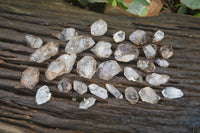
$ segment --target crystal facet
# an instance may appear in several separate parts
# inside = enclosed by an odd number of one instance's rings
[[[146,88],[142,88],[139,92],[140,97],[142,100],[142,101],[153,104],[158,103],[159,100],[161,99],[159,95],[156,94],[155,90],[153,90],[153,89],[149,87],[144,87]]]
[[[125,98],[132,104],[136,104],[138,102],[139,98],[139,96],[135,88],[133,87],[127,87],[125,90]]]
[[[95,104],[96,99],[92,97],[87,99],[83,98],[85,99],[80,103],[79,108],[82,109],[87,109],[93,105]]]
[[[112,47],[111,43],[103,41],[99,41],[91,50],[97,57],[102,58],[110,58],[108,57],[112,54],[111,45]]]
[[[29,46],[33,48],[40,48],[42,46],[43,42],[40,38],[32,35],[26,35],[25,38],[28,45]]]
[[[136,82],[134,81],[139,82],[143,82],[143,80],[142,76],[138,74],[138,72],[134,69],[130,67],[125,67],[124,70],[124,75],[129,81],[133,81]]]
[[[72,83],[70,79],[66,78],[62,79],[61,81],[59,81],[57,86],[59,91],[62,92],[66,93],[70,91],[72,88]]]
[[[172,55],[173,57],[173,51],[174,51],[172,47],[173,46],[162,46],[159,51],[160,54],[162,58],[167,59],[171,57]]]
[[[173,87],[166,87],[163,91],[162,89],[162,94],[165,98],[170,99],[174,99],[182,97],[184,95],[182,91],[180,89]]]
[[[51,93],[48,87],[48,86],[45,85],[43,86],[37,90],[35,98],[35,100],[38,106],[39,105],[43,104],[47,102],[51,99]]]
[[[117,43],[121,42],[125,40],[125,32],[123,31],[120,31],[116,32],[114,35],[113,33],[113,38],[116,43]]]
[[[153,74],[148,74],[146,77],[146,81],[150,84],[156,86],[158,86],[164,84],[168,82],[170,78],[168,75],[163,75],[155,73],[151,73]]]
[[[118,99],[122,99],[123,97],[123,96],[119,91],[119,90],[114,87],[114,86],[110,84],[106,84],[106,87],[109,92],[116,98]]]
[[[103,99],[107,99],[108,96],[107,91],[106,89],[95,84],[91,84],[88,86],[91,93]]]
[[[168,67],[169,65],[168,61],[164,59],[158,59],[154,61],[161,67]]]
[[[100,19],[101,20],[96,21],[92,24],[90,28],[91,28],[91,34],[94,36],[101,36],[105,34],[107,30],[107,24],[104,20]]]
[[[76,80],[74,81],[73,82],[73,87],[75,91],[81,95],[82,95],[87,92],[87,85],[84,83]]]
[[[153,62],[148,60],[139,60],[137,63],[137,67],[147,73],[154,72],[156,68]]]
[[[66,28],[64,29],[63,30],[63,31],[56,35],[57,38],[64,41],[67,41],[73,38],[73,37],[78,35],[74,28]]]
[[[164,39],[164,32],[160,31],[162,30],[157,30],[159,31],[155,32],[153,39],[153,42],[159,42]]]
[[[147,59],[151,59],[155,57],[156,56],[157,46],[153,44],[153,45],[150,44],[148,45],[143,46],[143,50],[145,55]]]
[[[142,45],[146,43],[147,43],[147,33],[145,31],[141,30],[137,30],[135,31],[129,36],[129,40],[135,44],[138,45]]]

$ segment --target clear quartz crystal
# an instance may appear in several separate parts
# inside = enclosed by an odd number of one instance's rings
[[[102,62],[98,67],[98,75],[100,79],[109,80],[120,72],[122,71],[122,70],[119,64],[114,60],[107,60],[109,61]]]
[[[162,46],[159,51],[160,54],[162,58],[167,59],[173,56],[173,54],[174,50],[173,50],[172,46]]]
[[[100,36],[104,35],[107,31],[107,23],[103,20],[101,19],[96,21],[91,25],[90,30],[91,28],[91,34],[94,36]]]
[[[87,92],[87,85],[84,83],[76,80],[74,81],[73,82],[73,87],[75,91],[81,95],[82,95]]]
[[[43,86],[37,90],[35,98],[35,100],[38,106],[39,105],[43,104],[47,102],[51,99],[51,93],[48,87],[48,86],[45,85]]]
[[[66,93],[70,91],[72,88],[72,83],[70,79],[66,78],[62,79],[61,81],[59,81],[57,86],[59,91],[62,92]]]
[[[125,90],[125,98],[132,104],[136,104],[138,102],[139,98],[139,96],[135,88],[133,87],[127,87]]]
[[[151,59],[155,57],[156,55],[157,50],[157,46],[154,44],[150,45],[152,44],[147,45],[143,46],[143,50],[145,55],[147,59]]]
[[[139,51],[137,47],[129,43],[123,43],[119,44],[114,54],[116,60],[119,61],[123,62],[127,62],[137,59],[139,55]]]
[[[153,62],[148,60],[138,60],[137,65],[137,67],[147,73],[154,72],[156,68]]]
[[[95,84],[90,84],[88,87],[91,93],[103,99],[107,99],[108,96],[107,91],[106,89]]]
[[[168,67],[169,66],[169,62],[167,60],[163,59],[156,59],[155,62],[161,67]]]
[[[129,36],[129,40],[135,44],[138,45],[142,45],[146,43],[147,43],[147,33],[145,31],[141,30],[137,30],[135,31]]]
[[[143,82],[143,79],[141,75],[134,69],[130,67],[125,67],[124,70],[124,76],[130,81],[139,82]]]
[[[111,43],[103,41],[99,41],[91,50],[97,57],[102,58],[110,58],[108,57],[112,54],[111,45],[112,47]]]
[[[95,74],[96,70],[96,60],[91,56],[84,56],[79,62],[78,60],[77,67],[77,73],[82,77],[91,79],[94,74]]]
[[[95,104],[96,99],[92,97],[87,99],[85,97],[84,100],[80,103],[79,108],[82,109],[88,109],[90,107]]]
[[[119,90],[112,85],[110,84],[106,84],[106,87],[109,92],[116,98],[118,99],[122,99],[123,97],[123,96],[119,91]]]
[[[69,54],[77,54],[82,52],[90,48],[95,44],[94,40],[90,37],[82,35],[78,36],[73,37],[71,40],[70,39],[66,46],[65,48],[65,52]]]
[[[180,98],[184,95],[182,91],[180,89],[173,87],[166,87],[163,91],[162,89],[162,94],[165,98],[169,99],[173,99]]]
[[[33,35],[26,35],[25,38],[28,45],[29,46],[33,48],[40,48],[42,46],[43,42],[40,38]]]
[[[159,42],[163,40],[164,38],[164,32],[160,30],[159,30],[155,32],[153,39],[153,44],[155,42]]]
[[[114,32],[113,37],[114,41],[117,43],[121,42],[125,40],[125,32],[123,31],[119,31],[115,33]]]
[[[57,38],[64,41],[67,41],[73,38],[73,37],[78,35],[74,28],[66,28],[64,29],[63,30],[63,31],[56,35]]]
[[[35,51],[30,57],[31,62],[32,61],[36,61],[38,63],[44,62],[46,60],[50,59],[51,57],[56,55],[59,51],[59,43],[55,42],[49,42],[47,43],[40,48]]]
[[[153,89],[149,87],[144,87],[146,88],[142,88],[139,92],[140,97],[142,101],[153,104],[159,103],[157,102],[161,99],[159,95],[156,94],[155,90],[153,90]]]
[[[170,78],[168,75],[165,75],[154,73],[150,74],[149,73],[146,77],[146,81],[150,84],[156,86],[158,86],[164,84],[168,82]]]

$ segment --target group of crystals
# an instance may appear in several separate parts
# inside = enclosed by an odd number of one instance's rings
[[[133,43],[127,42],[121,42],[125,40],[125,31],[119,31],[113,34],[113,38],[116,43],[119,43],[114,53],[114,58],[117,60],[110,60],[103,62],[96,67],[96,60],[91,56],[85,56],[77,62],[76,71],[81,77],[91,79],[97,71],[99,79],[109,80],[123,70],[117,62],[129,62],[137,59],[139,55],[139,51],[137,47],[143,45],[143,51],[147,59],[141,59],[137,61],[137,67],[148,74],[145,79],[148,84],[155,86],[159,86],[168,82],[170,77],[166,75],[154,73],[156,68],[153,61],[149,61],[156,56],[158,47],[155,43],[160,42],[164,37],[164,32],[158,30],[154,35],[152,42],[153,44],[148,44],[148,36],[146,32],[142,30],[136,30],[129,36],[129,40]],[[74,28],[65,28],[62,32],[56,35],[57,38],[64,41],[68,41],[65,48],[66,54],[59,56],[56,60],[52,61],[45,72],[46,77],[48,80],[52,80],[63,74],[70,73],[72,70],[78,54],[92,47],[95,43],[91,37],[82,35],[78,35]],[[108,99],[107,89],[116,99],[122,99],[123,95],[116,87],[111,84],[105,84],[106,89],[94,83],[87,86],[83,81],[74,80],[72,86],[72,81],[67,78],[63,78],[57,85],[59,91],[67,93],[73,88],[78,93],[82,95],[87,92],[88,88],[91,93],[103,99]],[[26,35],[25,37],[28,45],[33,48],[39,48],[30,56],[30,60],[39,63],[43,62],[58,54],[59,50],[59,43],[55,42],[48,42],[42,46],[43,42],[40,38],[32,35]],[[140,97],[142,101],[154,104],[158,102],[161,98],[156,93],[154,89],[147,87],[142,88],[139,92],[133,87],[127,87],[125,90],[125,98],[132,104],[137,103]],[[21,84],[28,88],[33,88],[39,81],[39,77],[40,73],[38,68],[34,67],[29,67],[22,73]],[[99,41],[91,50],[98,58],[109,58],[112,53],[111,47],[112,47],[111,43],[103,41]],[[161,67],[168,67],[169,63],[166,59],[170,58],[173,54],[173,48],[170,46],[162,45],[159,50],[161,58],[156,59],[155,62]],[[48,87],[45,85],[38,89],[35,98],[36,103],[39,105],[45,103],[51,99],[51,93]],[[107,30],[107,23],[103,20],[100,19],[91,25],[91,35],[96,36],[103,36]],[[144,82],[142,77],[136,69],[126,66],[124,69],[124,75],[129,81],[138,82]],[[183,93],[180,89],[173,87],[167,87],[162,91],[162,95],[166,98],[171,99],[183,97]],[[80,104],[79,108],[86,109],[95,104],[96,99],[92,97],[83,100]]]

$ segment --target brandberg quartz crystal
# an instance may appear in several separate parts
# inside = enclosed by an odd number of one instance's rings
[[[87,85],[84,83],[80,81],[75,80],[74,82],[73,80],[73,89],[78,93],[81,95],[82,95],[87,92]]]
[[[38,106],[39,105],[43,104],[47,102],[51,99],[51,93],[48,87],[48,86],[45,85],[43,86],[37,90],[35,98],[35,100]]]
[[[82,109],[88,109],[90,107],[95,104],[96,99],[92,97],[87,99],[85,97],[84,100],[80,103],[79,108]]]
[[[145,55],[147,59],[151,59],[155,57],[156,55],[157,50],[157,46],[153,44],[153,45],[150,44],[148,45],[143,46],[143,50]]]
[[[133,87],[127,87],[125,90],[125,98],[132,104],[136,104],[138,102],[139,98],[139,96],[135,88]]]
[[[150,84],[156,86],[158,86],[164,84],[168,82],[170,78],[168,75],[165,75],[154,73],[150,74],[149,73],[146,77],[146,81]]]
[[[56,35],[57,38],[64,41],[67,41],[73,38],[73,37],[78,35],[74,28],[66,28],[64,29],[63,30],[63,31]]]
[[[155,42],[159,42],[164,39],[164,32],[161,31],[161,30],[157,30],[159,31],[155,32],[153,39],[153,44]]]
[[[173,57],[173,51],[174,51],[172,47],[173,46],[162,46],[159,51],[160,54],[162,58],[167,59],[171,57],[172,55]]]
[[[139,60],[137,63],[137,67],[147,73],[154,72],[156,68],[153,62],[148,60]]]
[[[95,84],[90,84],[88,87],[91,93],[103,99],[107,99],[108,96],[107,91],[106,89]]]
[[[118,99],[122,99],[123,97],[123,96],[119,91],[119,90],[112,85],[110,84],[106,84],[106,87],[109,92],[116,98]]]
[[[166,87],[163,91],[162,89],[162,94],[165,98],[169,99],[173,99],[182,97],[184,95],[182,91],[180,89],[173,87]]]
[[[62,92],[66,93],[70,91],[72,88],[72,83],[70,79],[66,78],[62,79],[61,81],[59,81],[57,86],[59,91]]]
[[[108,57],[112,54],[111,45],[112,47],[111,43],[103,41],[99,41],[91,50],[97,57],[102,58],[110,58]]]
[[[91,30],[91,34],[94,36],[101,36],[105,34],[107,30],[107,24],[104,20],[100,19],[101,20],[96,21],[92,24],[90,28]]]
[[[142,45],[146,43],[147,43],[147,33],[145,31],[141,30],[137,30],[135,31],[129,36],[129,40],[135,44],[138,45]]]
[[[120,31],[116,32],[114,35],[113,33],[113,38],[116,43],[117,43],[121,42],[125,40],[125,32],[123,31]]]
[[[155,62],[161,67],[168,67],[169,65],[168,61],[164,59],[156,59]]]
[[[125,67],[124,70],[124,75],[129,81],[133,81],[136,82],[134,81],[139,82],[143,82],[143,79],[141,75],[139,75],[139,73],[134,69],[130,67]]]
[[[42,46],[43,42],[40,38],[33,35],[26,35],[25,38],[28,45],[29,46],[33,48],[40,48]]]
[[[158,103],[159,100],[161,99],[159,95],[156,94],[155,90],[153,90],[153,89],[149,87],[144,87],[146,88],[142,88],[139,92],[140,97],[142,101],[153,104]]]

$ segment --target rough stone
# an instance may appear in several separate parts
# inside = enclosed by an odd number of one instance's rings
[[[94,36],[100,36],[104,35],[107,31],[107,23],[103,20],[101,19],[96,21],[91,25],[90,29],[91,27],[91,34]]]
[[[125,32],[123,31],[119,31],[115,33],[114,32],[113,37],[114,41],[117,43],[121,42],[125,40]]]
[[[95,104],[96,99],[92,97],[87,99],[85,97],[84,100],[80,103],[79,108],[82,109],[88,109],[90,107]]]
[[[107,99],[108,96],[107,91],[106,89],[95,84],[91,84],[88,86],[91,93],[103,99]]]
[[[51,99],[51,93],[48,87],[48,86],[45,85],[43,86],[37,90],[35,98],[35,100],[38,106],[39,105],[43,104],[47,102]]]
[[[151,44],[143,46],[143,50],[145,55],[147,59],[151,59],[155,57],[156,55],[157,50],[157,46],[154,44]]]
[[[72,88],[72,83],[70,79],[66,78],[62,79],[61,81],[59,81],[57,86],[59,91],[62,92],[66,93],[70,91]]]
[[[112,54],[111,45],[112,47],[111,43],[103,41],[99,41],[91,50],[97,57],[102,58],[110,58],[108,57]]]
[[[26,35],[25,38],[28,46],[32,47],[33,48],[40,48],[42,46],[43,42],[40,38],[33,35]]]
[[[73,87],[75,91],[81,95],[82,95],[87,92],[87,85],[84,83],[76,80],[74,81],[73,82]]]
[[[125,67],[124,70],[124,76],[130,81],[139,82],[143,82],[143,79],[141,75],[139,75],[139,73],[134,69],[130,67]]]
[[[150,84],[156,86],[158,86],[164,84],[168,82],[170,78],[168,75],[165,75],[154,73],[150,74],[149,73],[146,77],[146,81]]]
[[[169,66],[169,62],[167,60],[163,59],[156,59],[155,62],[161,67],[168,67]]]
[[[147,33],[145,31],[141,30],[137,30],[135,31],[129,36],[129,40],[135,44],[138,45],[142,45],[146,43],[147,43]]]
[[[172,46],[162,46],[159,51],[160,54],[162,58],[167,59],[173,56],[173,54],[174,50],[173,50]]]
[[[78,35],[78,34],[75,30],[74,28],[66,28],[64,29],[63,30],[63,31],[56,35],[57,38],[61,40],[66,41],[71,40],[73,37]]]
[[[138,60],[137,65],[137,67],[147,73],[154,72],[156,68],[153,62],[148,60]]]
[[[139,96],[135,88],[133,87],[127,87],[125,90],[125,98],[132,104],[136,104],[138,102],[139,98]]]
[[[159,30],[155,32],[153,39],[153,44],[155,42],[159,42],[163,40],[164,38],[164,32],[160,30]]]
[[[109,92],[116,98],[118,99],[122,99],[123,97],[123,96],[119,91],[119,90],[112,85],[110,84],[106,84],[106,87]]]
[[[180,89],[173,87],[166,87],[163,91],[162,89],[162,94],[165,98],[169,99],[173,99],[180,98],[184,95],[182,91]]]

